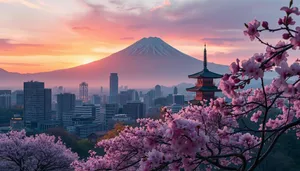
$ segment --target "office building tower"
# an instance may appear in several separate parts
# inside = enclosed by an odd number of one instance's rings
[[[173,104],[174,100],[173,102],[173,94],[169,94],[166,98],[167,98],[167,104],[169,105]]]
[[[22,91],[16,94],[16,106],[23,107],[24,105],[24,92]]]
[[[60,123],[61,125],[65,126],[63,120],[64,122],[64,117],[65,119],[67,115],[69,116],[71,112],[75,109],[75,94],[67,93],[63,93],[65,94],[58,94],[57,97],[57,119]],[[72,117],[72,114],[71,115]]]
[[[92,104],[85,104],[81,106],[75,106],[75,108],[73,112],[73,116],[76,117],[81,117],[79,116],[86,117],[91,117],[96,118],[96,106]]]
[[[88,84],[86,82],[82,82],[79,86],[79,99],[82,100],[83,103],[87,103],[89,99],[88,98]]]
[[[107,95],[103,95],[101,98],[102,105],[103,104],[107,104],[108,103],[108,99]]]
[[[174,103],[180,105],[182,105],[183,106],[185,102],[185,100],[184,95],[180,95],[176,94],[178,95],[174,95]]]
[[[177,95],[178,94],[178,90],[176,86],[175,85],[173,92],[174,95]]]
[[[116,73],[111,73],[110,76],[110,103],[117,103],[118,99],[117,101],[118,93],[118,74]]]
[[[101,96],[95,94],[92,96],[91,103],[95,105],[100,105],[101,103]]]
[[[39,121],[43,121],[45,118],[45,94],[44,83],[42,82],[37,82],[32,81],[28,82],[24,82],[24,121],[26,126],[36,128]]]
[[[100,95],[103,95],[103,87],[101,85],[100,91]]]
[[[161,87],[160,85],[156,85],[155,88],[155,98],[158,98],[162,96]]]
[[[24,94],[23,90],[15,90],[17,91],[13,91],[11,94],[11,105],[15,107],[23,107],[24,99]]]
[[[146,109],[148,109],[154,106],[155,92],[154,90],[151,90],[147,92],[144,97],[144,102],[146,105]]]
[[[167,97],[159,97],[161,98],[156,98],[154,101],[154,105],[157,107],[163,107],[168,105],[168,102]]]
[[[146,107],[144,103],[138,102],[135,102],[131,103],[127,103],[127,104],[123,106],[123,113],[126,114],[127,114],[127,116],[133,119],[144,118],[146,113]]]
[[[136,90],[130,89],[132,90],[122,91],[121,91],[118,97],[118,100],[120,105],[124,105],[129,102],[138,102],[140,101],[138,93]]]
[[[0,109],[10,109],[11,107],[11,90],[0,90]]]
[[[44,114],[45,117],[44,120],[49,120],[47,121],[54,119],[52,116],[52,93],[51,89],[44,89],[44,111],[45,109]]]
[[[105,115],[104,119],[105,123],[105,127],[106,129],[108,125],[107,125],[109,121],[111,121],[113,117],[117,114],[118,114],[119,110],[119,105],[117,104],[106,104],[105,107]]]

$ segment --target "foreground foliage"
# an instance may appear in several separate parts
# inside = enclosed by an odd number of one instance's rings
[[[270,28],[268,22],[255,20],[245,25],[246,27],[245,35],[249,36],[251,41],[257,40],[266,47],[266,53],[257,53],[247,60],[242,61],[238,60],[230,65],[231,73],[224,76],[219,85],[225,95],[231,99],[230,103],[226,102],[224,98],[219,98],[208,103],[203,102],[202,106],[189,106],[176,114],[167,113],[164,120],[139,119],[140,127],[126,127],[117,137],[99,142],[96,146],[105,148],[106,155],[98,156],[93,150],[89,159],[85,161],[75,161],[73,165],[77,171],[93,170],[179,170],[183,168],[187,170],[194,170],[199,169],[208,171],[214,169],[248,171],[256,170],[276,146],[280,137],[287,133],[293,133],[295,137],[300,137],[300,68],[299,61],[287,63],[289,50],[298,50],[300,46],[300,26],[293,29],[295,22],[292,17],[300,15],[298,8],[293,6],[292,0],[289,6],[280,8],[286,15],[278,21],[279,28]],[[262,40],[259,35],[264,32],[282,32],[282,39],[274,46]],[[279,76],[269,85],[265,85],[264,78],[265,73],[275,70]],[[261,81],[261,88],[244,90],[245,86],[250,83],[253,79]]]
[[[0,170],[11,171],[17,171],[15,170],[24,171],[65,171],[72,170],[70,166],[71,163],[78,158],[77,154],[73,153],[70,149],[67,149],[60,139],[58,140],[53,136],[49,136],[45,134],[41,134],[34,136],[26,136],[25,131],[13,131],[6,134],[0,134]]]

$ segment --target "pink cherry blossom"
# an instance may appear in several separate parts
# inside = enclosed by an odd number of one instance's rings
[[[239,68],[238,63],[237,65],[234,61],[232,64],[231,62],[230,69],[230,70],[232,74],[236,74],[239,70]]]
[[[49,136],[45,134],[41,134],[33,136],[27,137],[24,130],[19,132],[17,131],[13,131],[6,134],[0,134],[0,163],[1,169],[6,171],[25,170],[39,170],[43,167],[45,171],[55,170],[60,171],[70,171],[72,170],[70,166],[71,163],[78,158],[77,154],[73,153],[70,149],[66,148],[60,139],[56,140],[55,136]]]
[[[288,14],[286,15],[289,15],[293,13],[297,15],[300,15],[299,12],[298,8],[296,7],[288,8],[290,7],[282,7],[280,10],[284,11]]]
[[[276,67],[276,69],[275,69],[278,74],[279,74],[282,79],[285,79],[289,76],[293,75],[293,72],[289,67],[286,61],[282,61],[280,64],[280,67]]]
[[[264,54],[262,53],[258,54],[257,52],[256,55],[255,53],[253,57],[256,61],[257,62],[262,62],[264,59]]]
[[[298,33],[297,32],[293,38],[291,38],[291,43],[294,47],[292,48],[296,49],[298,46],[300,49],[300,27],[296,27],[296,30]]]
[[[258,31],[258,27],[260,26],[260,22],[256,20],[251,21],[253,22],[248,23],[248,27],[246,31],[244,31],[244,34],[249,36],[251,41],[252,41],[256,38],[254,37],[259,37],[260,35]]]
[[[250,120],[256,123],[258,122],[258,120],[260,117],[262,113],[262,111],[259,111],[255,112],[252,116]]]
[[[295,130],[295,136],[300,139],[300,80],[299,76],[300,67],[298,62],[290,64],[288,52],[293,48],[297,49],[300,45],[300,27],[296,27],[296,32],[287,25],[296,25],[295,21],[291,18],[291,14],[300,15],[297,7],[284,7],[280,9],[285,11],[288,15],[278,20],[279,28],[271,29],[266,21],[262,22],[263,29],[259,30],[260,22],[255,20],[248,24],[244,34],[250,37],[251,41],[260,36],[260,33],[268,32],[272,33],[284,30],[285,35],[277,37],[280,41],[274,46],[260,38],[261,45],[266,46],[266,53],[256,53],[250,58],[245,60],[240,64],[239,60],[229,65],[230,73],[225,74],[219,83],[219,87],[226,97],[200,101],[200,106],[190,105],[186,106],[178,113],[172,113],[167,110],[163,118],[158,120],[146,118],[136,120],[141,125],[134,127],[127,127],[116,137],[98,142],[97,147],[105,148],[105,156],[98,156],[95,152],[91,152],[91,156],[86,160],[75,160],[72,165],[76,171],[116,170],[140,171],[163,170],[196,170],[200,168],[204,170],[239,170],[244,171],[250,168],[254,170],[258,168],[259,164],[255,164],[254,159],[260,163],[264,161],[266,149],[272,149],[280,139],[273,141],[277,137],[291,130]],[[265,72],[274,72],[279,73],[270,84],[266,80]],[[261,87],[257,88],[244,89],[254,80]],[[258,156],[258,151],[262,151],[264,153]],[[286,40],[290,39],[290,45]]]

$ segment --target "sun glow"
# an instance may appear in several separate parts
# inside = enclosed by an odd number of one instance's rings
[[[82,64],[87,64],[93,62],[94,60],[89,58],[85,58],[85,60],[84,58]]]

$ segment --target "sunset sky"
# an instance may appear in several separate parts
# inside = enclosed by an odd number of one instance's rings
[[[279,17],[283,16],[284,12],[279,12],[280,7],[288,5],[289,0],[161,0],[0,0],[0,67],[11,72],[29,73],[47,71],[71,67],[83,64],[106,57],[111,54],[122,49],[144,37],[154,36],[159,37],[177,49],[198,59],[202,59],[203,44],[208,43],[209,60],[216,63],[229,64],[238,57],[245,58],[250,56],[257,52],[263,52],[264,48],[257,42],[250,42],[248,38],[243,35],[244,22],[248,22],[255,18],[259,20],[270,20],[270,27],[275,26]],[[265,38],[270,42],[276,42],[275,37],[268,34]],[[299,0],[295,0],[295,4],[299,4]]]

